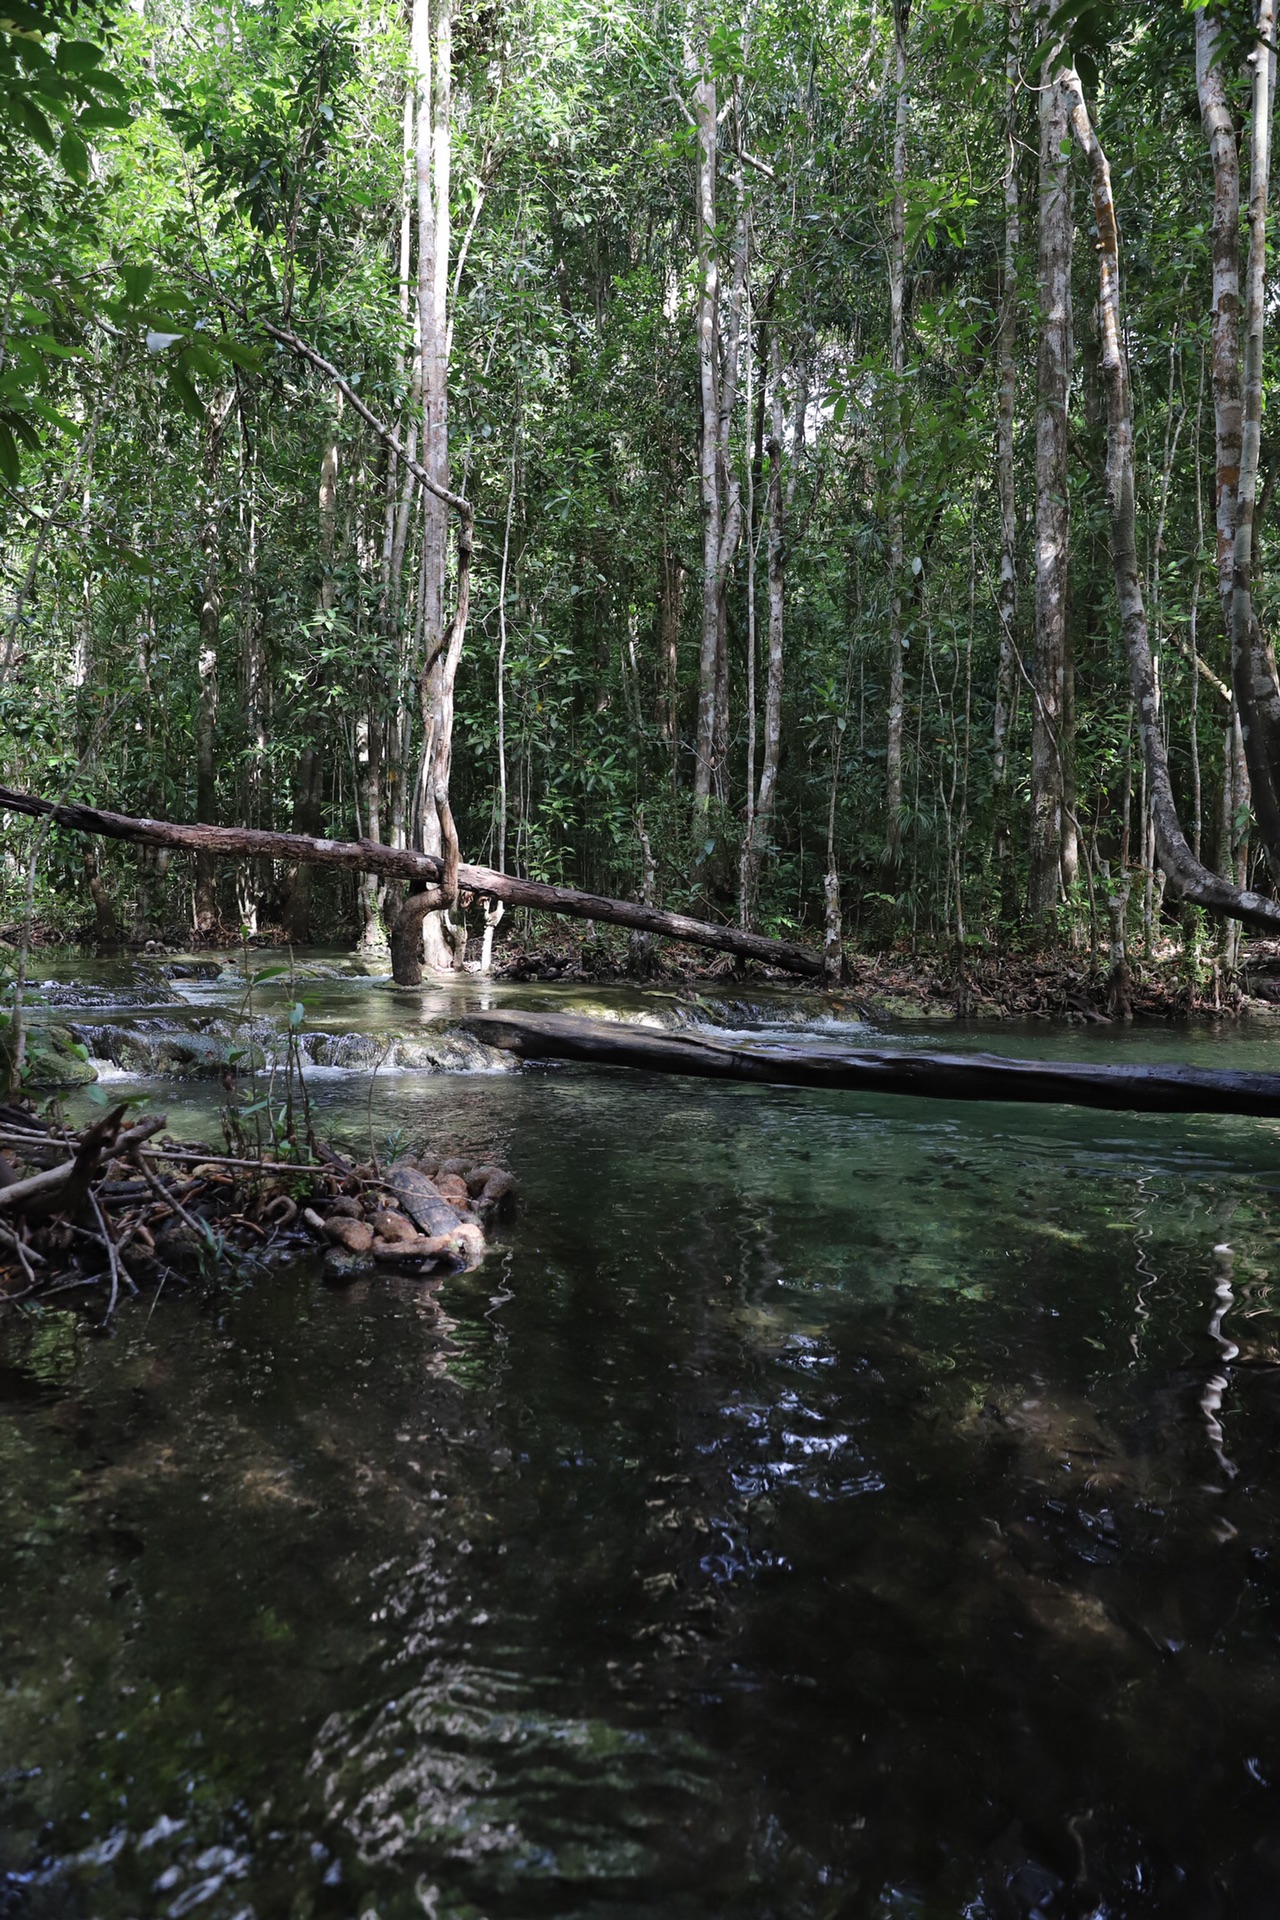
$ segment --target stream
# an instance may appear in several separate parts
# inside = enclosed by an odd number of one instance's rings
[[[1263,1920],[1280,1907],[1280,1123],[961,1105],[513,1064],[450,1028],[467,1005],[539,1007],[787,1039],[1280,1069],[1280,1029],[909,1028],[885,1035],[803,993],[461,985],[407,997],[344,956],[319,953],[245,997],[236,956],[115,964],[39,955],[36,1021],[68,1026],[99,1076],[64,1099],[78,1121],[104,1093],[147,1093],[178,1135],[221,1143],[219,1062],[246,1046],[263,1075],[298,998],[308,1094],[321,1135],[381,1155],[428,1143],[512,1168],[520,1207],[481,1266],[432,1290],[405,1278],[326,1288],[312,1258],[212,1293],[177,1288],[126,1304],[109,1338],[60,1302],[0,1321],[0,1920],[607,1920],[1002,1920],[1019,1916]]]

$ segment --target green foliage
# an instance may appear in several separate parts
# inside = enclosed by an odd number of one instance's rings
[[[11,784],[110,798],[123,811],[195,817],[197,731],[212,711],[221,817],[286,828],[305,812],[307,768],[320,764],[319,824],[336,835],[367,831],[372,759],[383,837],[399,830],[420,740],[419,512],[396,529],[402,472],[329,385],[266,338],[258,323],[287,317],[406,439],[422,430],[411,407],[413,284],[400,285],[406,44],[400,23],[353,0],[77,12],[9,3],[0,22],[0,211],[7,242],[0,284],[0,765]],[[750,212],[750,411],[744,362],[728,460],[754,501],[757,781],[765,668],[769,482],[790,486],[781,763],[763,870],[760,923],[779,933],[819,926],[829,816],[850,923],[861,932],[1003,936],[1025,861],[1030,693],[1020,677],[1003,789],[994,755],[999,515],[992,456],[1004,201],[1005,9],[975,2],[912,9],[906,374],[891,375],[885,269],[893,116],[886,12],[849,0],[761,1],[748,10],[691,9],[687,25],[719,85],[722,302],[738,214]],[[493,858],[499,838],[497,691],[501,650],[508,867],[624,895],[642,886],[641,809],[666,902],[736,916],[747,769],[748,546],[735,555],[726,611],[730,716],[722,787],[707,818],[690,807],[700,614],[698,277],[684,19],[628,0],[529,0],[519,8],[456,9],[454,59],[451,461],[478,510],[473,620],[458,685],[452,797],[467,855]],[[1099,111],[1121,205],[1147,588],[1159,513],[1165,530],[1154,603],[1174,777],[1185,810],[1193,779],[1186,633],[1195,602],[1201,654],[1220,679],[1229,667],[1211,592],[1211,408],[1203,399],[1209,191],[1193,93],[1190,13],[1137,0],[1118,12],[1065,8],[1061,27],[1099,64]],[[1097,377],[1087,326],[1095,263],[1082,235],[1075,269],[1082,362],[1071,417],[1076,811],[1096,857],[1117,863],[1127,805],[1130,861],[1139,857],[1137,774],[1109,569]],[[1034,96],[1026,91],[1015,168],[1022,215],[1017,396],[1021,661],[1030,667],[1035,329]],[[906,707],[902,870],[883,872],[890,507],[905,514]],[[186,927],[186,874],[116,847],[102,868],[145,932]],[[1202,682],[1197,737],[1207,849],[1217,855],[1222,717]],[[53,835],[40,914],[65,928],[82,920],[75,837]],[[289,877],[258,870],[250,904],[222,877],[224,919],[279,919]],[[317,880],[316,930],[350,930],[356,905],[348,881]],[[316,501],[321,461],[332,447],[337,469],[332,552],[325,552]],[[760,390],[781,377],[786,396],[779,458]],[[19,910],[20,833],[3,881],[7,919]],[[901,483],[888,429],[901,416],[909,444]],[[396,531],[406,542],[400,597],[389,584]],[[276,1128],[255,1092],[239,1124]]]

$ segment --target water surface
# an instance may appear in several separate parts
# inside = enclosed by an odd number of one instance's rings
[[[1280,1220],[1280,1128],[1264,1122],[950,1105],[556,1068],[522,1073],[314,1072],[309,1085],[323,1123],[352,1141],[433,1140],[509,1164],[521,1179],[520,1215],[483,1267],[432,1293],[406,1280],[327,1290],[310,1262],[220,1292],[132,1303],[109,1339],[59,1309],[0,1324],[0,1914],[7,1920],[326,1917],[747,1916],[1270,1916],[1280,1911],[1280,1340],[1272,1294]],[[1270,1039],[1038,1030],[999,1044],[1048,1054],[1280,1065]],[[339,1031],[403,1029],[400,997],[356,978],[318,983],[311,1020]],[[217,1082],[162,1087],[176,1126],[213,1128]],[[708,1010],[725,1025],[788,1023],[778,1004]],[[226,1009],[226,983],[175,983],[202,1016]],[[939,1030],[925,1044],[993,1044]]]

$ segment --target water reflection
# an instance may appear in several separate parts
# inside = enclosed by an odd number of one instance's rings
[[[332,1293],[305,1267],[219,1299],[139,1302],[105,1344],[56,1312],[6,1332],[0,1352],[0,1916],[512,1916],[1166,1915],[1225,1920],[1280,1912],[1279,1543],[1280,1335],[1270,1298],[1280,1221],[1269,1135],[1252,1124],[934,1107],[560,1071],[489,1079],[378,1079],[373,1125],[430,1134],[515,1167],[525,1199],[508,1246],[436,1294],[404,1281]],[[318,1093],[330,1122],[362,1137],[368,1081],[330,1081]]]

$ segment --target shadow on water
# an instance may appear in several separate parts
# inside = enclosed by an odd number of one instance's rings
[[[435,1296],[406,1281],[327,1291],[309,1264],[221,1297],[136,1302],[108,1342],[57,1310],[0,1329],[0,1913],[5,1920],[377,1916],[691,1916],[1158,1916],[1243,1920],[1280,1913],[1280,1332],[1272,1295],[1280,1230],[1279,1130],[1265,1123],[946,1106],[564,1070],[512,1075],[316,1074],[312,1092],[327,1127],[451,1140],[515,1168],[523,1201],[507,1245]],[[217,1091],[187,1084],[174,1111],[194,1125],[212,1114]]]

